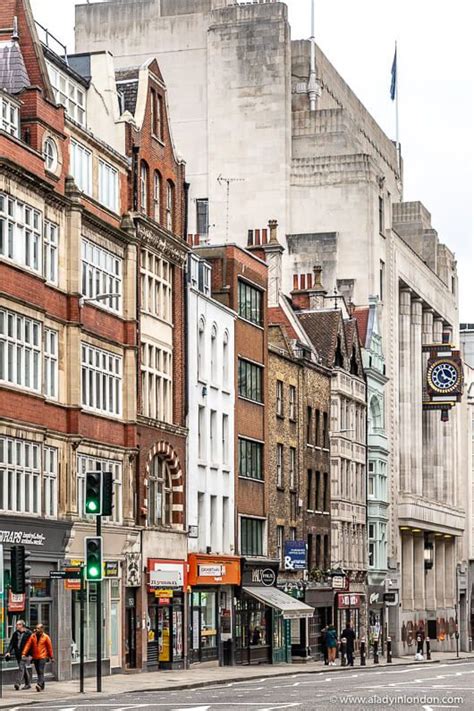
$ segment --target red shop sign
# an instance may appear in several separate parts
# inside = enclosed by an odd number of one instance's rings
[[[338,593],[338,609],[351,608],[360,608],[360,594],[350,593]]]
[[[15,594],[9,589],[8,606],[8,612],[23,612],[25,609],[25,594]]]

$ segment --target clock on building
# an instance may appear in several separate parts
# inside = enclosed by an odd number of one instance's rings
[[[428,382],[431,389],[437,392],[449,394],[458,389],[461,381],[461,374],[456,363],[451,360],[438,360],[431,364],[427,372]]]

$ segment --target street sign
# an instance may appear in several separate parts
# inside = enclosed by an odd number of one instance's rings
[[[65,579],[67,577],[66,572],[67,571],[50,571],[49,574],[50,579],[55,580],[61,579]]]
[[[54,570],[50,571],[49,575],[50,579],[54,580],[65,579],[76,580],[80,580],[81,572],[80,568],[71,568],[60,571]]]

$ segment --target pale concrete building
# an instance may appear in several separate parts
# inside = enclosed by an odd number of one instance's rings
[[[168,86],[177,147],[186,157],[191,185],[189,232],[197,232],[198,202],[207,204],[210,241],[246,242],[239,207],[245,204],[246,224],[265,225],[268,214],[274,215],[288,239],[282,285],[288,290],[292,274],[311,273],[315,263],[322,265],[329,294],[335,287],[350,303],[366,305],[371,294],[379,297],[378,313],[386,360],[386,429],[391,455],[388,478],[391,505],[388,532],[388,586],[400,596],[400,606],[393,606],[389,631],[397,649],[411,650],[414,632],[420,621],[426,625],[440,650],[454,648],[458,550],[465,522],[458,443],[460,407],[451,413],[449,422],[440,423],[439,413],[422,413],[423,375],[422,344],[441,343],[445,334],[456,343],[458,336],[457,284],[455,256],[439,241],[428,211],[420,202],[402,203],[403,174],[396,148],[316,45],[314,75],[312,71],[310,41],[291,42],[286,5],[281,2],[235,4],[229,0],[112,0],[76,8],[77,51],[111,49],[117,66],[127,66],[156,53]],[[310,78],[315,92],[310,98],[308,87]]]

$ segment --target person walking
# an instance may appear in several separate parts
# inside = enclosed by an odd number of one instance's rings
[[[329,661],[328,654],[328,649],[326,640],[327,626],[325,626],[321,631],[321,644],[323,652],[324,662],[325,665],[328,665]]]
[[[32,656],[37,676],[36,692],[43,691],[45,687],[44,674],[45,666],[48,661],[53,661],[53,650],[50,637],[44,632],[44,628],[42,624],[37,624],[34,632],[30,637],[23,650],[24,657]]]
[[[18,673],[14,685],[14,690],[19,690],[23,683],[23,689],[29,689],[31,686],[31,668],[27,663],[26,659],[23,659],[24,653],[24,649],[32,633],[23,620],[16,621],[16,628],[11,637],[7,651],[4,658],[8,661],[13,654],[18,664]]]
[[[345,638],[346,642],[346,653],[347,663],[350,667],[354,665],[354,645],[356,636],[351,623],[349,622],[346,626],[341,635],[341,638]]]
[[[326,644],[328,652],[329,666],[336,666],[335,658],[336,660],[337,635],[335,627],[331,623],[328,627],[326,631]]]
[[[419,661],[423,659],[423,649],[425,636],[424,631],[424,626],[420,623],[417,630],[416,635],[417,648],[416,657]]]

